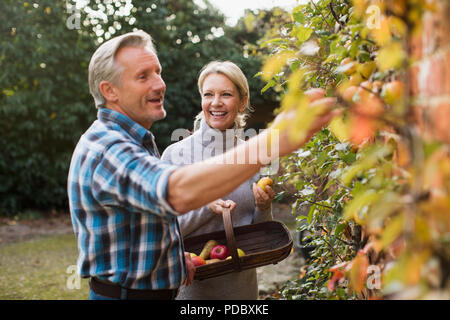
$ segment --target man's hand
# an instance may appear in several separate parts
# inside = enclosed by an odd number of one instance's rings
[[[196,268],[194,264],[191,259],[190,253],[189,252],[185,252],[184,254],[187,271],[186,278],[184,284],[187,286],[191,285],[193,283],[194,277],[195,272]]]
[[[260,210],[265,210],[269,208],[275,196],[275,192],[273,190],[270,186],[265,186],[265,191],[258,187],[256,183],[255,184],[254,182],[252,187],[255,199],[255,203],[256,207]]]
[[[219,199],[210,203],[209,206],[210,210],[217,214],[223,214],[224,208],[229,208],[231,213],[232,213],[236,206],[236,204],[235,202],[231,200],[227,200],[225,201],[221,199]]]

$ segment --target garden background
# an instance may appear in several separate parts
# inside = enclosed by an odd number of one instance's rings
[[[279,110],[294,110],[296,116],[288,123],[279,124],[291,128],[292,139],[302,136],[315,116],[308,107],[305,91],[310,88],[325,88],[328,95],[338,97],[343,114],[301,149],[281,161],[282,169],[275,176],[278,203],[292,212],[292,232],[300,236],[297,247],[302,259],[294,278],[264,296],[279,299],[335,299],[450,298],[450,61],[449,21],[450,7],[449,1],[401,0],[318,0],[302,3],[289,12],[275,7],[270,10],[250,11],[234,26],[226,26],[224,16],[206,1],[200,6],[192,1],[162,1],[119,0],[79,2],[52,0],[31,1],[5,0],[0,5],[1,32],[0,43],[0,212],[2,225],[10,227],[28,221],[34,230],[59,216],[68,216],[66,188],[68,166],[75,143],[97,115],[87,84],[87,68],[90,56],[99,44],[115,35],[138,29],[147,30],[154,38],[167,87],[165,103],[167,119],[151,126],[161,151],[170,143],[171,132],[177,128],[192,128],[192,118],[199,112],[200,99],[195,85],[198,72],[205,63],[215,59],[232,60],[242,68],[250,82],[252,103],[256,110],[250,119],[249,127],[264,128]],[[67,289],[76,244],[70,230],[57,237],[50,232],[35,241],[0,242],[0,290],[3,299],[84,299],[81,291]]]

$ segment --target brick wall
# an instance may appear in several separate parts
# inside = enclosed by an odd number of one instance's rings
[[[450,145],[450,0],[438,0],[437,11],[424,13],[423,24],[420,34],[414,36],[411,42],[410,53],[414,59],[410,75],[411,87],[411,92],[414,97],[415,113],[419,129],[421,130],[425,137],[433,137]]]

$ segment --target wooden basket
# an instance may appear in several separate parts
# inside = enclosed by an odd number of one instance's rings
[[[215,277],[234,272],[238,272],[244,270],[271,264],[275,264],[284,259],[290,254],[293,243],[293,241],[289,231],[283,223],[276,221],[270,221],[236,227],[233,228],[231,216],[229,209],[223,213],[224,230],[209,233],[191,237],[184,239],[185,251],[199,254],[208,240],[215,240],[220,244],[226,244],[230,252],[232,259],[225,260],[197,267],[195,274],[194,279],[201,280]],[[237,248],[241,249],[245,252],[244,256],[238,257]]]

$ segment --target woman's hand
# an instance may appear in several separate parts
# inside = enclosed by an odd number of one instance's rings
[[[195,272],[196,268],[194,264],[191,259],[190,253],[188,252],[184,252],[185,260],[187,271],[186,278],[184,284],[187,286],[191,285],[193,283],[194,277]]]
[[[265,210],[269,208],[275,196],[275,192],[273,190],[270,186],[265,186],[265,191],[263,190],[254,183],[253,184],[253,191],[255,199],[255,203],[256,207],[260,210]]]
[[[210,210],[217,214],[223,214],[224,208],[230,208],[230,212],[232,213],[236,206],[236,204],[235,202],[231,200],[227,200],[225,201],[221,199],[219,199],[210,203],[209,206]]]

